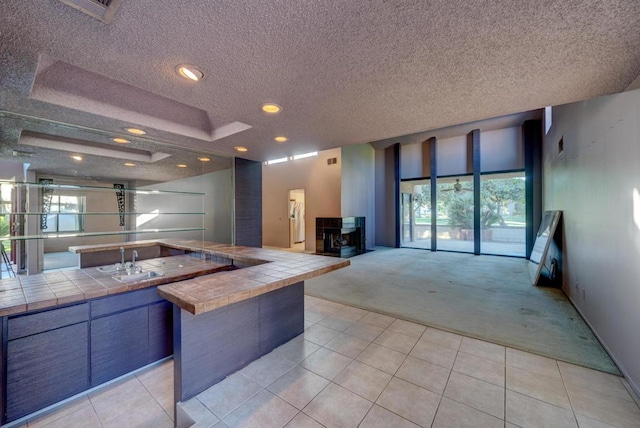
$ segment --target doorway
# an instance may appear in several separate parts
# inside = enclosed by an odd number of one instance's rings
[[[305,251],[305,246],[306,236],[305,229],[306,225],[305,216],[305,189],[294,189],[289,191],[288,205],[289,221],[289,248],[298,251]]]

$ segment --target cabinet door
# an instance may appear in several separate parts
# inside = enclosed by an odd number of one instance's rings
[[[149,363],[156,361],[173,354],[173,304],[167,301],[149,306]]]
[[[95,386],[146,365],[148,360],[148,308],[144,307],[96,319],[91,321],[91,384]]]
[[[7,345],[7,421],[11,421],[86,390],[89,384],[88,355],[88,321],[77,324],[9,341]]]

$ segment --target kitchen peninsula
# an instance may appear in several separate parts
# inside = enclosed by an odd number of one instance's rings
[[[186,240],[155,240],[70,248],[81,257],[93,253],[156,246],[160,247],[160,256],[138,262],[146,270],[156,275],[130,281],[118,281],[110,274],[93,267],[0,280],[0,304],[2,352],[1,396],[2,424],[13,421],[153,362],[174,354],[175,400],[179,401],[187,399],[302,332],[303,328],[304,280],[350,265],[346,260],[272,250]]]

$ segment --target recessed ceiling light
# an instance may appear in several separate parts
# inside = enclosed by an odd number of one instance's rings
[[[209,162],[210,160],[210,158],[206,157],[199,157],[198,160],[202,162]]]
[[[284,136],[277,136],[273,139],[277,142],[284,142],[288,141],[288,138]]]
[[[116,143],[125,144],[131,142],[128,140],[123,138],[117,137],[113,138],[112,137],[112,141]]]
[[[182,168],[187,168],[187,165],[185,164],[177,164],[177,167]]]
[[[204,74],[198,67],[191,65],[185,64],[177,66],[176,71],[180,76],[188,79],[194,81],[198,81],[204,79]]]
[[[78,155],[74,155],[70,157],[72,157],[72,159],[79,161],[83,160],[82,159],[82,157]]]
[[[130,162],[127,162],[123,164],[126,166],[131,167],[135,166],[135,164]]]
[[[246,147],[242,146],[236,146],[235,149],[236,151],[241,152],[246,152],[249,150]]]
[[[282,111],[282,107],[280,105],[272,103],[266,103],[262,105],[262,110],[266,113],[272,114],[276,114]]]
[[[126,131],[132,134],[137,135],[144,135],[147,133],[144,130],[136,128],[125,128]]]

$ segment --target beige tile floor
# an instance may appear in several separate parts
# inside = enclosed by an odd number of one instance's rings
[[[509,348],[307,296],[305,300],[305,333],[182,405],[198,427],[406,427],[578,427],[583,428],[640,427],[640,410],[637,399],[622,378]],[[54,412],[29,422],[24,427],[173,427],[172,390],[172,363],[168,362],[85,397]]]

